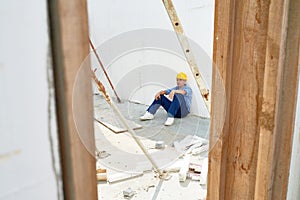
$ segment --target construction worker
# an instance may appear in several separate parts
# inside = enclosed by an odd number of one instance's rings
[[[166,110],[168,115],[167,119],[164,124],[164,125],[169,126],[173,124],[174,122],[174,118],[182,118],[186,116],[190,113],[190,108],[192,97],[192,89],[186,84],[187,80],[187,76],[185,73],[181,72],[177,74],[176,79],[177,85],[176,87],[165,90],[163,90],[157,93],[153,102],[149,107],[144,115],[140,117],[140,120],[144,121],[145,120],[152,120],[154,117],[154,115],[160,106],[161,106]],[[165,95],[169,95],[169,99],[165,96]]]

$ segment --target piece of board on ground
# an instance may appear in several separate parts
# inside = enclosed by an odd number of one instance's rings
[[[101,124],[115,133],[121,133],[129,131],[124,127],[121,124],[121,123],[114,125],[111,124],[107,122],[105,122],[102,120],[96,119],[95,117],[95,121],[96,121]],[[134,122],[135,121],[127,120],[128,125],[134,130],[141,129],[143,126]]]

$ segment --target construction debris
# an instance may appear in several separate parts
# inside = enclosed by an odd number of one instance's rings
[[[106,173],[101,173],[96,175],[97,177],[97,181],[107,181],[107,177]]]
[[[169,166],[165,168],[164,167],[164,172],[173,173],[171,172],[175,173],[179,172],[181,168],[183,161],[184,160],[178,160],[178,161]]]
[[[188,171],[189,170],[190,156],[191,155],[186,155],[184,158],[181,168],[179,172],[179,181],[183,182],[184,181],[186,180]]]
[[[97,175],[99,173],[106,173],[108,171],[105,169],[100,169],[102,168],[96,170]]]
[[[125,173],[117,173],[119,174],[110,175],[108,178],[108,182],[110,183],[114,183],[127,180],[134,178],[139,177],[143,175],[143,173],[137,173],[133,174]]]
[[[192,150],[198,148],[207,144],[208,144],[208,141],[204,139],[197,136],[187,135],[184,139],[180,141],[176,141],[173,143],[176,150],[179,154],[188,154],[192,152]]]
[[[207,152],[209,149],[209,144],[202,144],[201,146],[193,149],[191,153],[193,154],[191,155],[195,155],[200,154],[204,152]]]
[[[118,188],[118,199],[131,198],[137,198],[141,199],[139,195],[148,195],[164,189],[168,186],[171,185],[181,191],[181,188],[189,184],[189,186],[197,188],[202,192],[201,183],[206,184],[206,177],[203,178],[202,170],[203,158],[207,155],[199,153],[205,151],[202,149],[208,147],[208,141],[198,136],[206,137],[202,133],[197,133],[197,135],[190,135],[191,131],[190,129],[181,131],[171,141],[167,134],[159,137],[143,138],[149,135],[138,131],[139,137],[143,143],[144,147],[151,153],[151,156],[158,165],[159,169],[164,173],[158,173],[158,171],[152,169],[148,160],[131,160],[121,159],[114,163],[114,159],[119,159],[117,152],[113,150],[116,147],[129,152],[138,152],[137,146],[133,147],[128,145],[129,138],[128,133],[119,135],[115,134],[110,130],[103,128],[103,124],[100,124],[95,121],[96,127],[103,131],[101,137],[106,137],[111,141],[113,145],[109,144],[107,147],[100,142],[98,144],[102,151],[104,150],[108,151],[106,152],[99,152],[99,157],[102,158],[106,157],[108,152],[113,154],[105,160],[98,160],[100,169],[100,163],[106,162],[110,165],[116,163],[116,167],[120,167],[126,166],[125,170],[134,170],[134,171],[122,173],[124,171],[114,170],[110,171],[107,175],[107,184],[101,184],[100,186],[108,190],[109,187]],[[115,112],[111,112],[111,116],[107,116],[106,114],[98,114],[99,119],[112,125],[117,125],[113,122],[122,121],[119,119],[115,119],[113,114],[117,114]],[[107,105],[103,103],[104,99],[97,97],[99,99],[98,103],[102,106],[103,105],[109,109]],[[129,167],[128,163],[121,164],[125,160],[130,163],[136,161],[136,164]],[[164,130],[164,132],[173,134],[172,130]],[[121,111],[126,106],[125,103],[120,106]],[[125,120],[131,129],[134,128],[128,122],[128,120]],[[130,186],[132,191],[123,190]],[[150,173],[145,173],[145,169],[150,169]],[[153,130],[152,127],[148,130],[149,134]],[[185,122],[183,118],[183,125],[187,125]],[[166,183],[168,179],[171,184]],[[183,182],[187,180],[192,180],[184,183]],[[171,146],[173,141],[174,148]],[[100,141],[100,137],[96,138]],[[112,164],[108,162],[112,160]],[[113,104],[112,100],[109,101]],[[133,195],[131,192],[134,190]]]
[[[112,154],[110,154],[105,151],[96,151],[96,158],[99,159],[103,159],[110,156]]]
[[[160,177],[159,178],[166,181],[171,179],[172,177],[169,173],[164,171],[163,173],[158,176],[154,176],[156,177]]]
[[[165,148],[165,144],[164,141],[157,141],[155,144],[155,148],[157,149],[161,149]]]
[[[147,192],[148,192],[150,188],[154,188],[156,186],[154,185],[150,185],[146,187],[143,189]]]
[[[202,167],[202,165],[193,163],[190,163],[189,168],[190,171],[197,173],[201,173]]]
[[[107,174],[106,169],[97,169],[96,171],[97,175],[96,173],[97,179],[97,181],[107,181]]]
[[[107,122],[102,121],[104,120],[99,120],[98,117],[95,117],[95,121],[96,121],[101,124],[115,133],[123,133],[128,131],[128,129],[124,127],[121,123],[118,123],[114,125]],[[126,120],[129,126],[134,130],[141,129],[142,127],[142,125],[138,124],[133,121],[129,120]]]
[[[192,173],[188,173],[188,178],[189,178],[194,181],[201,181],[201,175],[199,174]]]
[[[126,198],[131,198],[135,193],[130,187],[128,188],[127,189],[123,191],[123,196]]]
[[[201,177],[202,165],[194,163],[190,163],[189,167],[188,178],[190,178],[192,180],[197,181],[201,181],[202,178]]]
[[[200,184],[202,185],[206,185],[207,183],[208,166],[208,158],[205,158],[203,161],[202,165],[203,167],[202,166],[201,177]]]

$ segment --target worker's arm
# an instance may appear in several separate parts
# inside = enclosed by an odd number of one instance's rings
[[[157,100],[161,97],[159,96],[162,95],[166,94],[166,90],[162,90],[155,95],[155,99]]]
[[[173,98],[176,93],[179,94],[185,95],[187,92],[184,90],[172,90],[169,95],[170,99],[174,99]]]
[[[184,95],[187,93],[185,90],[173,90],[175,94],[176,93]]]

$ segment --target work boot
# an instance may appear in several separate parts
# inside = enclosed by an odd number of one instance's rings
[[[143,121],[148,120],[152,120],[154,117],[154,115],[147,111],[144,115],[140,117],[140,120]]]
[[[174,122],[174,118],[172,117],[168,117],[164,124],[166,126],[171,126]]]

